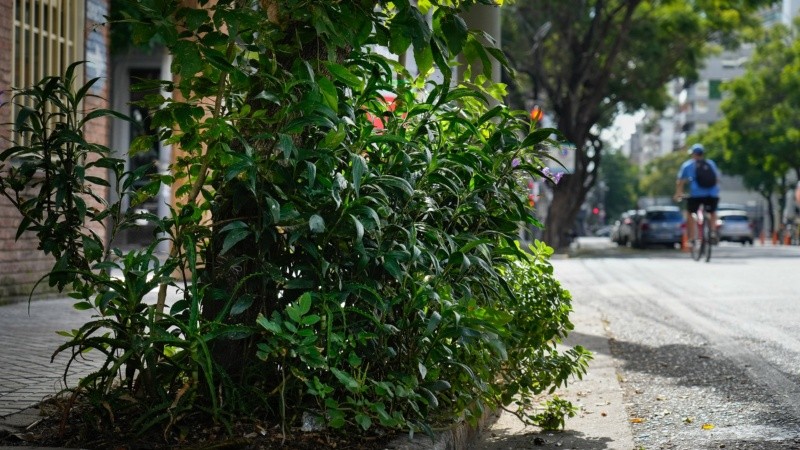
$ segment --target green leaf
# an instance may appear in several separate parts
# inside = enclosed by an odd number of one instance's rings
[[[414,56],[415,60],[419,73],[424,75],[429,73],[433,66],[433,54],[430,47],[426,45],[427,46],[421,47],[414,46]]]
[[[461,53],[468,36],[468,29],[466,24],[460,16],[456,15],[448,14],[441,21],[441,28],[451,54],[456,55]]]
[[[467,253],[468,252],[472,249],[480,245],[484,244],[488,244],[492,242],[492,240],[488,239],[474,239],[460,248],[459,252],[463,253]]]
[[[402,190],[407,196],[413,196],[414,190],[407,180],[395,176],[387,175],[379,176],[375,183],[382,183],[395,188]]]
[[[297,156],[297,149],[295,146],[291,136],[281,133],[279,136],[279,140],[277,146],[277,148],[283,152],[284,158],[288,159],[293,156]]]
[[[227,233],[224,240],[220,255],[223,255],[238,243],[252,234],[248,227],[248,225],[241,221],[236,221],[229,224],[222,229],[220,233]]]
[[[322,143],[322,147],[327,148],[336,148],[346,139],[347,135],[346,125],[342,122],[339,122],[336,129],[332,129],[326,134],[324,139]]]
[[[547,140],[553,136],[557,136],[561,133],[556,129],[550,128],[540,128],[531,133],[527,136],[525,138],[521,144],[522,147],[531,147]]]
[[[82,236],[82,242],[84,250],[84,255],[86,259],[90,261],[94,261],[98,260],[102,257],[103,253],[103,246],[97,241],[91,237],[87,236]]]
[[[172,53],[173,57],[172,66],[172,73],[179,73],[182,80],[190,80],[198,73],[202,71],[203,67],[203,62],[201,58],[199,50],[194,42],[187,40],[180,40],[173,43]]]
[[[324,220],[320,215],[315,214],[310,217],[309,222],[309,227],[312,233],[318,234],[325,231],[325,224]]]
[[[82,311],[84,310],[88,310],[93,308],[93,306],[91,303],[87,302],[83,301],[85,302],[79,302],[74,304],[73,307],[74,309]]]
[[[405,274],[396,260],[387,255],[384,260],[383,266],[385,270],[397,280],[401,280]]]
[[[311,314],[303,317],[300,323],[303,325],[308,326],[313,325],[317,323],[321,320],[320,316],[315,314]]]
[[[338,96],[336,88],[332,81],[326,78],[322,77],[317,80],[317,83],[326,105],[331,108],[334,112],[338,112]]]
[[[266,330],[278,335],[282,334],[282,329],[280,321],[276,315],[275,320],[271,320],[267,318],[261,313],[257,318],[256,322]]]
[[[330,370],[335,376],[349,391],[356,392],[360,389],[360,385],[357,380],[349,374],[335,367],[331,367]]]
[[[306,161],[307,170],[308,186],[311,189],[314,185],[316,178],[317,169],[315,164],[309,161]]]
[[[345,67],[339,64],[329,62],[326,64],[328,69],[335,78],[346,85],[359,91],[363,90],[363,83],[362,79],[351,72]]]
[[[352,156],[353,188],[357,194],[359,192],[364,174],[367,172],[367,165],[366,161],[363,156],[356,154]]]
[[[438,326],[441,321],[442,317],[438,311],[434,311],[429,318],[428,323],[426,329],[426,333],[429,334],[433,332]]]
[[[298,300],[298,304],[299,310],[301,315],[305,315],[310,311],[312,304],[312,296],[310,292],[305,292]]]
[[[371,427],[372,423],[372,421],[370,417],[362,413],[357,413],[355,417],[355,419],[358,424],[362,429],[366,431],[367,430]]]
[[[278,201],[269,196],[264,199],[269,209],[273,223],[278,223],[281,219],[281,206]]]
[[[240,314],[250,308],[253,303],[253,297],[249,294],[245,294],[237,299],[233,306],[231,307],[230,314],[231,316],[235,316]]]
[[[364,232],[364,227],[360,220],[355,216],[351,214],[350,216],[353,222],[356,229],[356,236],[357,242],[361,242],[363,240]]]

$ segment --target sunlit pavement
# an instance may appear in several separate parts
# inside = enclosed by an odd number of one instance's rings
[[[662,246],[652,246],[640,249],[619,246],[607,237],[579,237],[571,245],[568,251],[556,255],[556,257],[661,257],[690,258],[688,250],[683,250],[677,247],[673,248]],[[712,261],[716,258],[724,259],[729,258],[764,257],[800,257],[800,246],[774,245],[770,242],[761,243],[757,241],[752,245],[743,245],[739,243],[722,242],[712,248]]]

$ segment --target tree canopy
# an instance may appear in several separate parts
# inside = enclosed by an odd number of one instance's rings
[[[748,0],[694,1],[595,0],[579,2],[540,1],[518,2],[505,9],[503,43],[513,67],[519,72],[518,82],[513,90],[525,101],[539,103],[550,114],[566,139],[575,145],[575,171],[556,186],[545,224],[545,241],[557,247],[566,245],[565,235],[587,193],[597,180],[597,168],[603,153],[602,144],[598,137],[599,129],[610,124],[617,114],[646,107],[658,109],[665,107],[667,99],[665,84],[676,77],[693,80],[706,55],[715,48],[733,45],[759,23],[755,10],[771,1]]]
[[[797,32],[779,24],[764,31],[757,43],[756,49],[742,76],[723,84],[721,88],[725,95],[720,107],[724,117],[697,138],[720,155],[719,162],[722,169],[727,173],[741,176],[745,187],[754,190],[767,200],[771,208],[773,194],[778,194],[782,199],[787,189],[787,175],[792,174],[796,178],[800,178],[800,97],[797,90],[800,85],[800,40],[796,39]]]
[[[638,167],[631,164],[627,157],[620,152],[616,151],[614,152],[609,152],[603,159],[600,169],[600,173],[601,179],[606,190],[604,194],[606,218],[615,218],[625,211],[635,207],[639,192],[638,173]]]

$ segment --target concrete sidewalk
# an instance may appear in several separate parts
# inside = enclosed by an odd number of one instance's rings
[[[576,380],[556,392],[560,397],[571,401],[581,409],[576,417],[567,419],[565,430],[560,432],[544,432],[534,427],[524,427],[515,416],[507,413],[488,418],[487,428],[480,432],[461,427],[434,440],[420,434],[410,443],[407,438],[399,439],[387,448],[398,449],[453,450],[490,450],[532,448],[548,449],[631,450],[634,445],[613,358],[610,353],[606,331],[599,312],[581,304],[579,299],[573,299],[574,312],[570,317],[575,326],[567,345],[582,345],[594,353],[594,360],[590,362],[588,374],[581,380]],[[71,299],[54,299],[0,306],[0,391],[0,435],[18,431],[39,419],[36,404],[64,389],[63,371],[67,355],[61,355],[51,363],[50,359],[54,350],[66,340],[55,331],[77,328],[91,317],[91,311],[78,311],[73,308]],[[89,363],[80,362],[70,372],[66,380],[71,386],[90,369]],[[22,447],[10,447],[17,450]]]
[[[581,345],[593,352],[594,358],[589,365],[588,373],[581,379],[570,382],[567,387],[559,389],[554,393],[561,398],[570,401],[580,409],[575,417],[566,419],[565,429],[561,431],[543,431],[536,427],[526,427],[512,414],[503,412],[495,423],[481,434],[474,444],[466,448],[473,450],[501,450],[535,448],[539,449],[630,450],[635,449],[631,428],[625,408],[622,389],[618,381],[616,365],[610,351],[608,337],[600,312],[580,303],[580,299],[573,299],[573,312],[570,317],[575,327],[565,344],[569,346]]]

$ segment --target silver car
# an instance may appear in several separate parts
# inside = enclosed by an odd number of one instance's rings
[[[743,244],[753,244],[754,238],[753,227],[746,211],[740,210],[722,210],[717,212],[718,237],[720,241],[726,241],[739,242]]]

